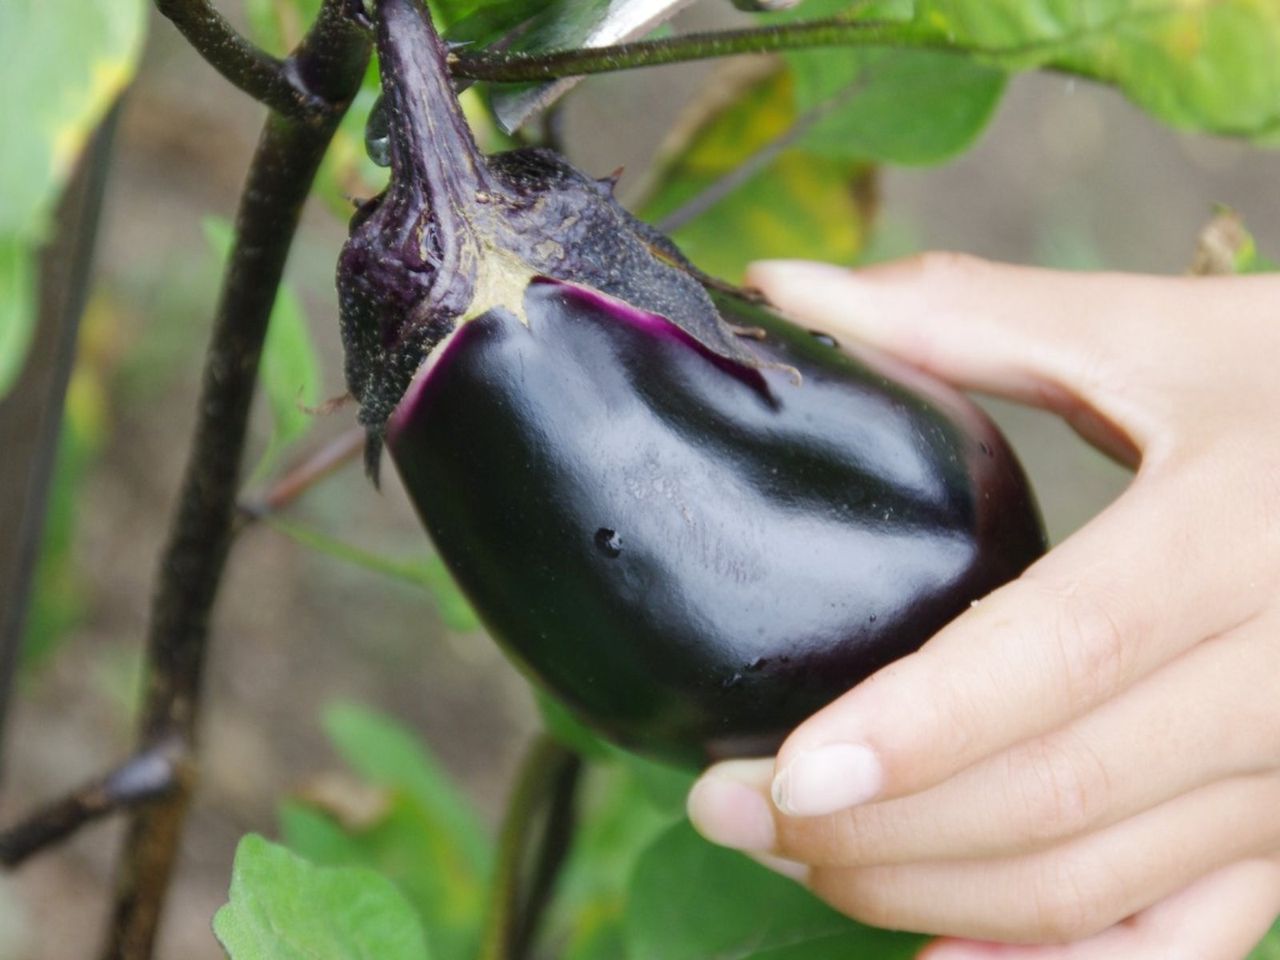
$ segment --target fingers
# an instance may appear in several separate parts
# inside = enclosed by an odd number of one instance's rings
[[[1189,533],[1168,519],[1207,496],[1215,496],[1213,470],[1206,467],[1134,485],[1120,500],[1014,582],[994,592],[941,631],[918,652],[893,663],[807,720],[786,740],[778,756],[773,799],[785,814],[814,817],[860,803],[918,792],[1011,745],[1065,725],[1205,638],[1230,630],[1256,612],[1258,583],[1277,582],[1278,557],[1260,559],[1248,584],[1236,572],[1241,546],[1233,532],[1250,527],[1254,506],[1241,499],[1218,505],[1213,521]]]
[[[1220,869],[1179,892],[1092,937],[1069,944],[1030,946],[940,940],[920,954],[917,960],[1242,960],[1264,935],[1280,912],[1280,862],[1273,860],[1248,860]]]
[[[1188,368],[1184,343],[1203,326],[1231,316],[1232,291],[1251,291],[1260,285],[1254,278],[1183,278],[1055,271],[994,263],[956,254],[930,253],[856,271],[807,261],[769,261],[752,264],[746,279],[797,320],[879,347],[964,388],[993,393],[1056,411],[1088,437],[1101,436],[1112,444],[1117,431],[1141,449],[1169,430],[1156,396],[1179,392],[1202,368]],[[1152,317],[1160,318],[1161,338],[1152,338]]]
[[[1064,728],[1017,745],[919,794],[842,810],[827,817],[776,817],[771,852],[809,864],[860,865],[993,857],[1042,848],[1112,824],[1217,780],[1280,769],[1280,719],[1273,692],[1280,688],[1280,662],[1273,623],[1252,625],[1200,645],[1125,693]],[[736,793],[704,794],[693,812],[698,821],[718,823],[720,841],[733,840],[744,810],[768,811],[765,776],[754,779],[760,795],[740,804]],[[736,837],[753,841],[769,834],[766,827],[755,823]]]
[[[1271,854],[1280,847],[1280,777],[1242,778],[1209,786],[1112,827],[1047,851],[1002,860],[943,862],[857,868],[816,868],[808,878],[813,891],[843,913],[878,927],[923,931],[972,939],[1027,943],[1064,943],[1092,936],[1229,863]]]

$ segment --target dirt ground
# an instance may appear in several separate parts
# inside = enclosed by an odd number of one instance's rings
[[[157,21],[143,79],[126,106],[105,215],[98,286],[110,297],[121,359],[106,400],[112,435],[84,490],[75,550],[87,591],[87,615],[48,667],[27,682],[9,728],[0,822],[86,778],[129,751],[133,673],[159,546],[180,472],[191,422],[198,356],[207,332],[210,283],[200,217],[230,214],[261,115],[202,65]],[[236,545],[217,612],[204,727],[204,771],[164,929],[161,957],[200,960],[221,957],[207,925],[225,893],[234,844],[248,829],[272,833],[274,801],[297,782],[334,763],[316,722],[322,706],[337,698],[377,705],[421,732],[489,819],[496,818],[515,761],[532,726],[532,708],[523,684],[483,635],[453,635],[440,624],[427,596],[306,552],[261,528]],[[945,168],[889,172],[883,182],[886,245],[898,251],[939,246],[1017,262],[1172,273],[1186,268],[1198,230],[1216,202],[1242,210],[1265,251],[1280,255],[1279,158],[1274,154],[1161,129],[1109,91],[1060,78],[1034,77],[1017,81],[977,148]],[[105,823],[0,882],[0,960],[75,960],[94,956],[120,825]],[[638,84],[609,77],[587,83],[566,118],[573,154],[589,172],[628,166],[627,184],[635,182],[699,71],[648,71]],[[1127,477],[1048,417],[1001,404],[992,406],[1028,465],[1055,540],[1068,535],[1123,489]],[[393,479],[377,495],[353,469],[315,492],[297,513],[307,522],[392,554],[422,551],[422,535]],[[328,213],[310,211],[291,269],[323,351],[328,393],[342,392],[331,271],[343,230]],[[336,434],[348,425],[348,414],[322,424],[319,432]],[[620,132],[617,117],[639,118]]]

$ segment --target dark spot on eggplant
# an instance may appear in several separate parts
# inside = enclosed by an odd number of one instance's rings
[[[597,530],[594,537],[595,544],[601,553],[612,559],[619,557],[622,552],[622,540],[618,533],[611,529],[602,527]]]

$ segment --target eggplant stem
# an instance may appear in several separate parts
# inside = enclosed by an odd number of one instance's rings
[[[0,833],[0,866],[9,869],[15,868],[37,853],[66,839],[83,827],[116,812],[134,808],[169,795],[191,776],[190,754],[185,744],[177,738],[169,738],[135,754],[117,767],[60,798],[44,805],[11,827]]]
[[[513,790],[499,840],[499,857],[479,960],[523,960],[530,955],[559,872],[571,847],[576,821],[576,795],[583,764],[578,754],[543,732],[526,755]]]

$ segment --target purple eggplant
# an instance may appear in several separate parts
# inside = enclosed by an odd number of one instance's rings
[[[608,189],[544,150],[485,157],[475,148],[449,86],[442,47],[417,0],[378,0],[378,42],[388,114],[393,177],[386,192],[359,211],[338,268],[349,383],[369,432],[372,467],[384,442],[436,548],[494,637],[522,668],[593,728],[623,745],[663,758],[691,763],[771,752],[798,722],[884,665],[916,649],[972,602],[1020,573],[1046,548],[1038,513],[1023,471],[991,421],[965,397],[926,375],[869,352],[845,352],[697,273],[669,241],[619,208]]]

